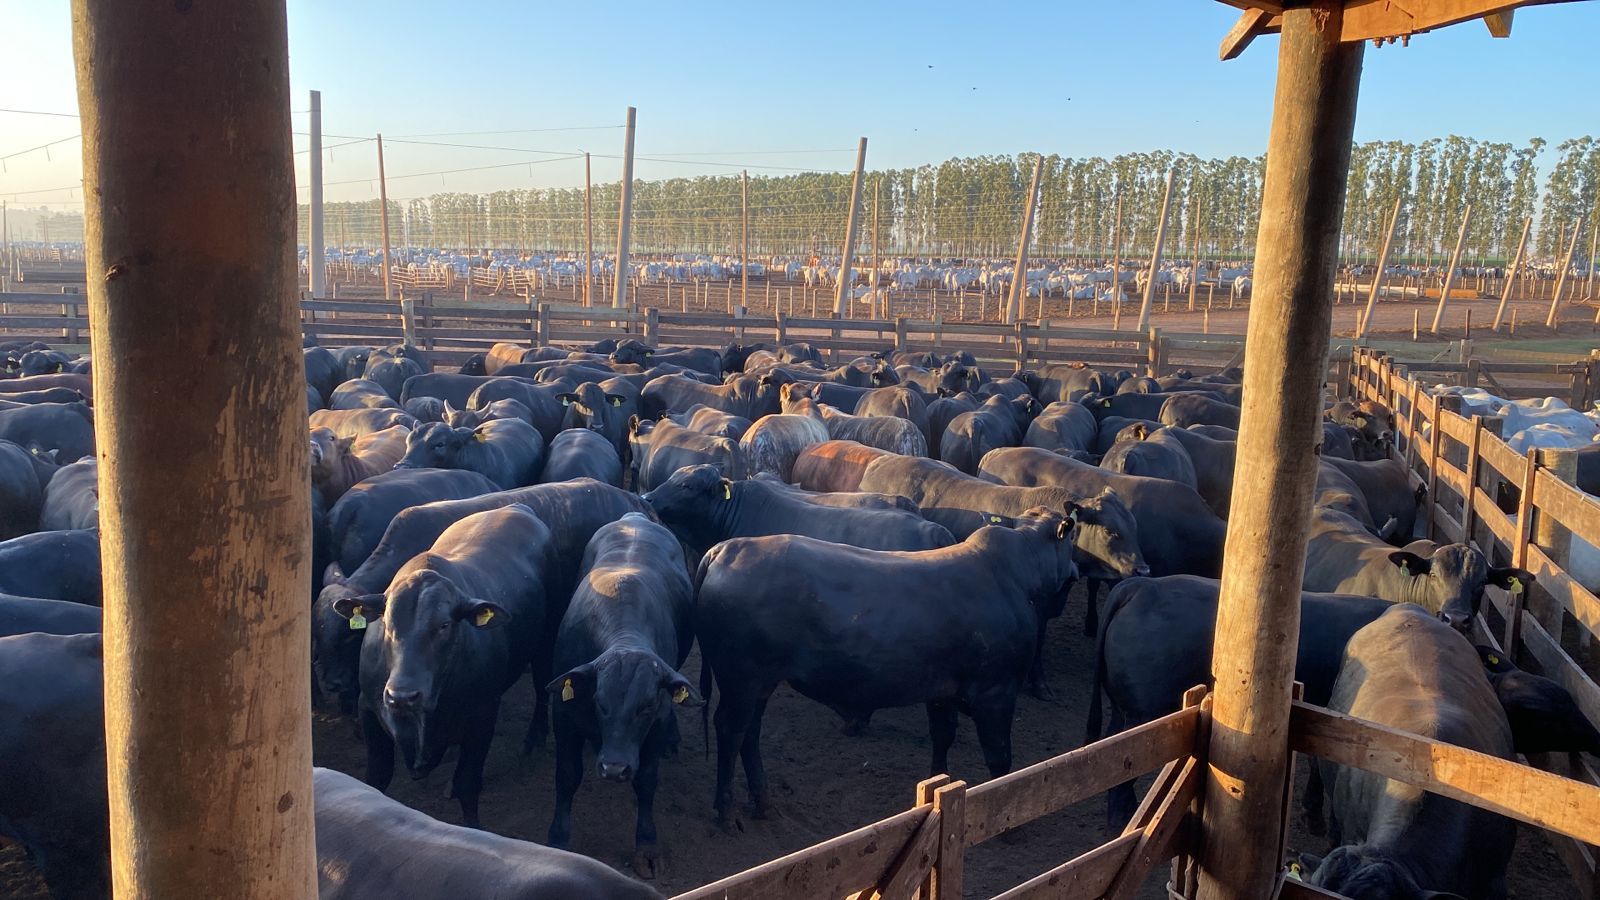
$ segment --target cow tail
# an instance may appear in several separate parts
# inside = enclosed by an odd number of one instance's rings
[[[1091,684],[1091,691],[1085,737],[1085,745],[1095,742],[1101,737],[1102,719],[1102,689],[1105,678],[1105,640],[1110,623],[1121,603],[1120,594],[1113,599],[1115,587],[1108,591],[1105,603],[1099,613],[1096,633],[1094,665]]]
[[[710,721],[713,689],[714,685],[713,668],[707,653],[706,644],[702,636],[699,642],[701,653],[701,664],[699,685],[702,701],[702,720],[703,738],[706,757],[710,758]],[[696,569],[693,587],[696,611],[698,613],[700,591],[711,561],[717,553],[718,548],[714,547],[703,555]],[[700,633],[700,629],[697,622],[696,632]]]

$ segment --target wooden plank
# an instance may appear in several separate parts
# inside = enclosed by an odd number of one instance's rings
[[[1204,767],[1192,756],[1183,762],[1173,782],[1165,792],[1146,826],[1140,833],[1140,842],[1106,894],[1107,900],[1130,900],[1142,885],[1150,870],[1173,856],[1179,827],[1187,814],[1190,803],[1198,796],[1203,782],[1201,776]]]
[[[1525,457],[1515,452],[1500,436],[1491,433],[1483,435],[1479,448],[1480,458],[1506,481],[1511,484],[1519,485],[1524,477],[1526,464]]]
[[[1135,849],[1142,836],[1142,832],[1130,832],[1122,835],[1104,844],[996,896],[993,900],[1042,900],[1060,898],[1096,898],[1102,896]]]
[[[5,314],[0,316],[0,329],[86,329],[90,326],[87,317],[60,316],[34,316]]]
[[[1524,614],[1521,625],[1521,647],[1536,664],[1540,674],[1557,682],[1567,689],[1590,722],[1600,722],[1600,688],[1587,674],[1555,641],[1535,616]],[[1598,843],[1591,839],[1589,843]]]
[[[1434,530],[1434,539],[1443,543],[1463,543],[1467,540],[1462,523],[1452,516],[1435,507],[1432,517],[1432,523]]]
[[[675,900],[767,900],[777,897],[835,898],[876,885],[904,846],[932,811],[929,807],[917,807],[676,896]]]
[[[1472,420],[1448,409],[1441,409],[1439,417],[1438,426],[1444,435],[1466,445],[1470,442],[1472,434],[1475,429]]]
[[[1344,895],[1332,892],[1297,879],[1291,878],[1286,875],[1280,885],[1277,896],[1278,900],[1352,900]]]
[[[1474,515],[1480,524],[1486,528],[1509,549],[1514,547],[1517,539],[1517,528],[1511,518],[1500,510],[1493,499],[1481,488],[1475,488]]]
[[[1600,502],[1551,474],[1546,470],[1541,469],[1534,479],[1533,492],[1533,503],[1540,515],[1549,516],[1576,536],[1583,536],[1592,544],[1600,544]]]
[[[371,301],[342,301],[317,299],[315,300],[301,300],[299,306],[302,311],[363,313],[377,316],[382,315],[399,316],[399,304],[379,300]]]
[[[1478,752],[1440,742],[1296,701],[1291,712],[1290,749],[1339,764],[1351,766],[1410,784],[1425,790],[1591,843],[1600,842],[1600,788]]]
[[[970,789],[967,793],[967,846],[975,846],[1009,830],[1093,796],[1112,787],[1193,752],[1200,711],[1198,707],[1187,708],[1062,755],[1035,764]]]
[[[1242,13],[1223,40],[1219,49],[1219,55],[1222,62],[1234,59],[1244,52],[1254,39],[1264,33],[1272,15],[1269,11],[1260,9],[1249,9]]]
[[[1600,635],[1600,599],[1574,579],[1540,548],[1535,545],[1529,547],[1526,568],[1535,576],[1537,588],[1547,592],[1593,635]]]
[[[1437,480],[1443,482],[1459,496],[1465,497],[1468,490],[1469,479],[1465,471],[1448,462],[1442,455],[1436,460],[1437,474]]]
[[[943,815],[930,807],[930,811],[892,866],[876,892],[868,896],[875,900],[887,900],[891,898],[909,898],[931,871],[938,855]]]

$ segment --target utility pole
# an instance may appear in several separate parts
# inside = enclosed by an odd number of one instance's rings
[[[321,101],[320,91],[312,90],[310,94],[310,137],[309,160],[310,195],[308,215],[308,266],[309,270],[308,289],[313,298],[325,297],[326,260],[325,256],[324,197],[322,147]]]
[[[1006,310],[1005,324],[1014,324],[1021,314],[1026,291],[1026,272],[1029,244],[1042,177],[1044,157],[1042,153],[1036,155],[1036,162],[1023,214],[1013,277]]]
[[[613,283],[613,309],[623,309],[627,303],[629,280],[628,272],[629,262],[629,245],[632,205],[634,146],[635,140],[636,108],[629,106],[626,115],[625,140],[618,227],[618,247],[616,255],[616,268]]]
[[[856,238],[858,232],[860,199],[867,142],[867,137],[860,137],[859,142],[857,159],[853,178],[846,233],[841,255],[841,264],[834,309],[835,317],[843,317],[847,308],[846,304],[851,296],[853,284],[851,276]]]
[[[743,308],[748,309],[748,276],[749,254],[749,209],[748,186],[748,173],[745,169],[741,174],[741,274],[740,303]]]
[[[1121,305],[1122,293],[1120,287],[1120,261],[1122,214],[1122,195],[1119,187],[1116,198],[1115,222],[1113,236],[1112,261],[1112,271],[1111,275],[1112,287],[1113,330],[1120,330]]]
[[[383,245],[382,252],[384,297],[387,302],[391,298],[390,226],[388,213],[382,137],[380,132],[376,137],[379,177],[380,203],[380,213]]]
[[[1530,234],[1533,217],[1529,216],[1525,222],[1518,245],[1504,283],[1501,296],[1491,330],[1498,332],[1503,321],[1505,312],[1513,290],[1515,281],[1524,259],[1526,248]]]
[[[1472,212],[1472,204],[1468,203],[1465,209],[1460,231],[1441,286],[1441,293],[1430,332],[1438,335],[1453,285],[1468,230]]]
[[[583,302],[585,307],[593,307],[593,249],[592,182],[591,154],[585,151],[585,185],[584,204],[585,226]]]
[[[1169,168],[1160,218],[1157,226],[1152,253],[1142,300],[1138,328],[1142,332],[1148,330],[1155,286],[1160,264],[1176,170]]]

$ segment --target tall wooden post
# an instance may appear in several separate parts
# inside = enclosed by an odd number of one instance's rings
[[[741,272],[740,305],[748,310],[749,224],[748,171],[741,171]]]
[[[841,264],[835,300],[834,316],[839,318],[844,315],[853,287],[851,275],[856,238],[858,233],[860,199],[867,142],[867,137],[860,137],[857,158],[852,185],[845,238],[841,253]]]
[[[1319,0],[1284,12],[1272,126],[1269,140],[1255,268],[1257,290],[1249,311],[1239,462],[1228,529],[1212,668],[1215,688],[1204,813],[1199,895],[1204,900],[1240,900],[1272,896],[1281,863],[1279,853],[1287,766],[1289,714],[1300,618],[1300,588],[1315,477],[1337,255],[1363,51],[1362,43],[1339,44],[1344,4],[1338,0]]]
[[[870,289],[875,302],[874,317],[880,316],[877,311],[878,299],[877,291],[879,282],[881,258],[880,251],[880,240],[881,236],[879,215],[881,197],[882,177],[881,175],[874,181],[874,194],[872,212],[872,237],[873,257],[870,280]],[[887,319],[888,315],[888,305],[886,299],[882,303],[883,310],[881,317]]]
[[[585,227],[584,264],[583,305],[587,307],[593,306],[593,242],[594,236],[592,210],[592,170],[590,153],[585,152],[585,182],[584,205]]]
[[[1370,327],[1370,322],[1383,284],[1386,266],[1404,195],[1397,195],[1377,261],[1374,277],[1360,325],[1354,336],[1356,340],[1365,337]]]
[[[1175,169],[1169,169],[1160,217],[1157,225],[1145,288],[1142,299],[1138,328],[1141,332],[1148,331],[1150,314],[1166,231],[1171,198],[1176,174]]]
[[[1573,258],[1580,233],[1584,223],[1584,217],[1580,215],[1574,224],[1571,239],[1557,276],[1546,321],[1546,328],[1556,328],[1559,318],[1559,307],[1569,275]]]
[[[1596,255],[1600,250],[1600,227],[1591,227],[1591,246],[1586,263],[1587,267],[1586,289],[1584,300],[1595,299],[1596,262]]]
[[[112,3],[75,0],[72,16],[83,139],[87,257],[100,473],[100,526],[104,579],[105,716],[113,887],[117,897],[310,897],[316,894],[309,695],[309,495],[303,371],[297,305],[296,210],[284,0],[245,0],[225,5],[140,0]]]
[[[1496,314],[1491,330],[1499,331],[1515,282],[1518,273],[1522,264],[1534,217],[1529,216],[1525,221],[1519,242],[1510,267],[1507,272]]]
[[[618,241],[613,282],[613,309],[621,309],[626,306],[629,277],[629,241],[631,224],[636,108],[629,106],[626,115],[625,142],[620,191],[620,200],[618,224]]]
[[[312,90],[310,94],[309,198],[307,243],[308,247],[308,290],[313,298],[321,298],[325,296],[326,261],[325,256],[324,203],[321,108],[320,91]]]
[[[382,137],[380,132],[376,137],[377,148],[380,201],[380,214],[383,245],[382,250],[383,269],[382,278],[385,301],[391,300],[391,262],[390,251],[391,243],[389,217],[388,213]]]
[[[1196,308],[1200,258],[1200,209],[1198,198],[1193,198],[1194,208],[1190,218],[1194,228],[1192,263],[1188,295],[1188,311],[1193,312]]]
[[[1111,276],[1112,286],[1113,330],[1119,330],[1121,311],[1120,268],[1121,233],[1122,223],[1122,197],[1119,189],[1116,198],[1116,205],[1112,252],[1112,269]]]
[[[1441,294],[1430,331],[1434,334],[1438,334],[1459,264],[1472,213],[1472,204],[1468,203],[1464,212],[1463,220],[1453,252],[1441,286]]]
[[[1037,156],[1031,184],[1024,207],[1013,279],[1010,288],[1005,320],[1006,324],[1014,324],[1021,313],[1026,291],[1026,277],[1029,241],[1031,236],[1042,176],[1044,157],[1041,152]]]

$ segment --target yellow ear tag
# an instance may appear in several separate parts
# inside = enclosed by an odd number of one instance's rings
[[[575,696],[575,692],[570,678],[564,681],[561,693],[561,697],[564,702],[573,700]]]
[[[688,687],[680,685],[675,691],[672,696],[674,704],[681,704],[686,701],[689,695]]]
[[[494,610],[487,608],[482,608],[476,614],[474,622],[478,627],[482,627],[486,625],[494,618],[495,614]]]
[[[351,630],[363,630],[367,628],[368,623],[363,614],[363,608],[358,606],[354,610],[349,619],[349,626]]]
[[[487,440],[487,435],[482,432],[475,432],[473,436],[476,441],[482,442]]]
[[[1486,656],[1487,662],[1491,665],[1499,665],[1500,661],[1499,657],[1493,654],[1489,654]]]
[[[1524,588],[1520,578],[1513,576],[1510,580],[1510,585],[1509,592],[1513,595],[1518,595],[1524,592]]]
[[[612,400],[612,405],[615,407],[620,407],[623,403],[622,399],[618,398]]]
[[[1294,862],[1289,865],[1287,873],[1287,877],[1298,882],[1302,880],[1303,871],[1300,863]]]
[[[723,485],[724,489],[724,500],[731,500],[731,485],[725,482]]]
[[[990,524],[997,525],[1002,524],[1002,520],[997,516],[990,516],[989,519]]]
[[[1404,561],[1399,562],[1399,569],[1403,574],[1410,575],[1408,564]]]

